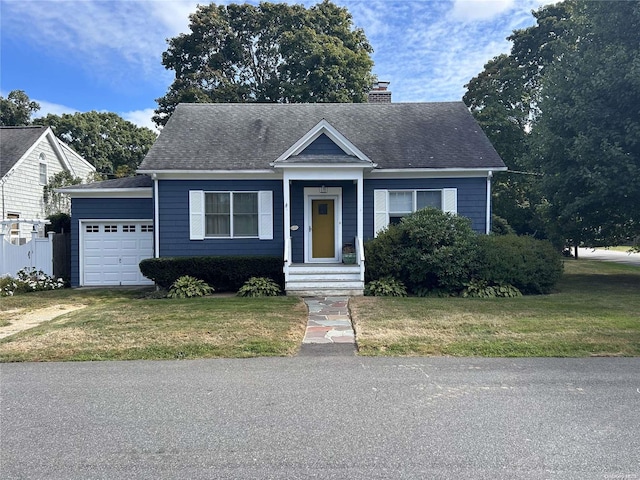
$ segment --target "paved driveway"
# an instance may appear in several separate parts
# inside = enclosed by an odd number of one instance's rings
[[[27,364],[1,364],[1,469],[3,479],[310,479],[640,479],[640,359],[500,359],[299,357],[274,359]]]
[[[611,250],[603,249],[579,248],[579,253],[578,251],[579,258],[608,261],[636,266],[640,266],[640,253],[630,253]]]

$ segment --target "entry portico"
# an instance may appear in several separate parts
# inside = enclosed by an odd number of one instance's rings
[[[283,236],[285,240],[284,260],[285,287],[288,292],[308,293],[321,288],[325,294],[331,289],[328,284],[335,285],[337,293],[344,293],[345,289],[361,295],[364,287],[364,251],[363,246],[364,224],[364,172],[374,170],[375,164],[326,120],[323,119],[271,164],[274,169],[282,171],[284,208]],[[342,264],[344,245],[350,245],[356,253],[355,265]],[[293,201],[302,203],[303,223],[298,226],[299,212],[293,212],[291,206]],[[355,225],[351,221],[349,227],[344,228],[344,216],[351,218],[355,217]],[[298,232],[302,226],[302,235],[292,236],[292,232]],[[298,255],[294,256],[294,250],[302,251],[302,258]]]

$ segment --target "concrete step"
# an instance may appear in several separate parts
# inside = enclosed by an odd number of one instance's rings
[[[289,278],[289,282],[305,282],[309,281],[328,282],[360,282],[360,274],[359,273],[332,273],[328,274],[316,273],[290,273]]]

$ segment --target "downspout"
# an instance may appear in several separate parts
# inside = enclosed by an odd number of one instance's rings
[[[491,181],[493,173],[490,169],[487,175],[487,189],[486,187],[487,192],[486,205],[486,233],[488,236],[491,232]]]
[[[159,205],[158,186],[158,182],[157,175],[153,172],[152,177],[154,184],[154,190],[153,194],[154,200],[154,258],[159,258]]]

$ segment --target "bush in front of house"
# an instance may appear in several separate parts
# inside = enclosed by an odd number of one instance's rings
[[[237,295],[243,297],[262,297],[277,296],[281,294],[281,288],[272,279],[263,277],[252,277],[246,281],[242,287],[238,291]]]
[[[167,295],[168,298],[185,298],[202,297],[210,294],[214,292],[213,288],[205,282],[197,278],[188,275],[184,275],[177,279],[172,285]]]
[[[563,263],[560,255],[550,242],[527,236],[507,235],[491,236],[478,236],[478,243],[476,266],[473,273],[474,278],[485,281],[492,285],[512,285],[525,295],[550,293],[562,275],[563,269]]]
[[[476,246],[477,234],[472,230],[470,219],[431,208],[425,208],[404,217],[399,224],[390,226],[365,245],[367,264],[367,280],[371,281],[391,277],[403,282],[411,293],[422,295],[432,292],[443,292],[456,293],[462,290],[469,280],[476,255]]]
[[[279,286],[284,287],[283,258],[279,256],[255,256],[235,256],[231,257],[213,256],[187,257],[169,257],[146,259],[139,263],[140,269],[143,275],[162,287],[167,289],[181,276],[188,275],[201,279],[211,286],[218,292],[237,292],[247,280],[253,277],[267,277],[273,279]]]
[[[406,297],[407,293],[405,285],[400,281],[391,277],[387,277],[378,280],[374,280],[370,282],[365,286],[364,293],[367,296],[381,296],[402,297]]]
[[[65,287],[65,283],[63,279],[59,278],[57,279],[33,267],[25,267],[17,272],[16,277],[6,276],[0,277],[0,296],[12,296],[16,294],[40,291],[60,289]]]

